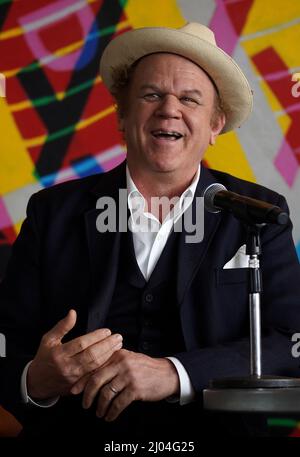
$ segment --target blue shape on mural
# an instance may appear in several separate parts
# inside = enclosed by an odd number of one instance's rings
[[[72,163],[72,167],[77,177],[82,178],[91,175],[104,172],[103,168],[101,167],[93,156],[85,156],[85,157]],[[49,187],[54,185],[59,176],[59,173],[52,173],[39,178],[44,188]]]
[[[82,51],[78,61],[77,61],[75,69],[77,71],[85,67],[94,57],[96,53],[98,44],[99,37],[99,33],[97,28],[97,24],[95,21],[94,23],[91,30],[89,34],[85,39],[85,43]]]
[[[78,161],[72,163],[72,166],[77,175],[82,178],[83,177],[103,172],[103,170],[94,157],[90,156],[85,156],[84,158]]]
[[[49,174],[39,178],[40,180],[40,181],[44,187],[49,187],[55,184],[55,181],[58,177],[58,173],[52,173],[50,174]]]

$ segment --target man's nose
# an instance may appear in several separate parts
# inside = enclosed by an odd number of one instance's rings
[[[163,97],[162,98],[156,111],[155,114],[160,117],[169,118],[180,118],[181,116],[180,106],[180,102],[176,96],[171,94],[168,94]]]

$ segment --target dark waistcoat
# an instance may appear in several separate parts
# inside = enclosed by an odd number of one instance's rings
[[[182,333],[178,306],[176,301],[175,284],[177,257],[177,249],[178,233],[171,233],[164,249],[148,281],[146,281],[140,270],[136,260],[131,232],[122,233],[118,275],[116,286],[105,324],[113,333],[117,332],[123,335],[123,348],[143,353],[153,357],[159,357],[170,356],[185,349]]]

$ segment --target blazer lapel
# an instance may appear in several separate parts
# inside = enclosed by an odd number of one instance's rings
[[[114,290],[117,277],[119,259],[120,241],[121,234],[118,228],[119,189],[126,189],[126,184],[125,161],[120,166],[109,172],[101,176],[99,182],[92,192],[97,198],[95,201],[95,208],[88,211],[85,215],[86,232],[88,243],[89,255],[92,279],[92,299],[88,310],[87,329],[88,332],[92,331],[103,326],[105,321]],[[96,202],[99,197],[109,197],[115,202],[116,208],[116,224],[117,230],[113,232],[109,231],[101,233],[97,230],[96,221],[102,210],[96,208]],[[125,209],[127,215],[127,204]]]
[[[221,213],[211,213],[205,210],[204,211],[204,229],[202,241],[196,243],[188,242],[186,240],[186,236],[190,236],[192,234],[187,233],[183,223],[183,228],[179,243],[179,249],[177,273],[177,296],[179,307],[182,303],[187,289],[190,283],[204,259],[208,248],[213,239],[213,238],[221,219]],[[197,197],[202,197],[205,189],[216,181],[210,171],[202,165],[201,169],[201,173],[198,185],[196,189],[195,196],[190,210],[193,214],[193,221],[196,221],[196,210],[200,211],[200,207],[197,203]]]

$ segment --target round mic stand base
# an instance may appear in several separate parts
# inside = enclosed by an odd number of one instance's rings
[[[230,378],[225,378],[211,381],[209,389],[204,390],[203,395],[205,409],[215,411],[241,412],[280,413],[300,413],[300,379],[284,377],[264,376],[259,377],[249,376],[250,377]]]

